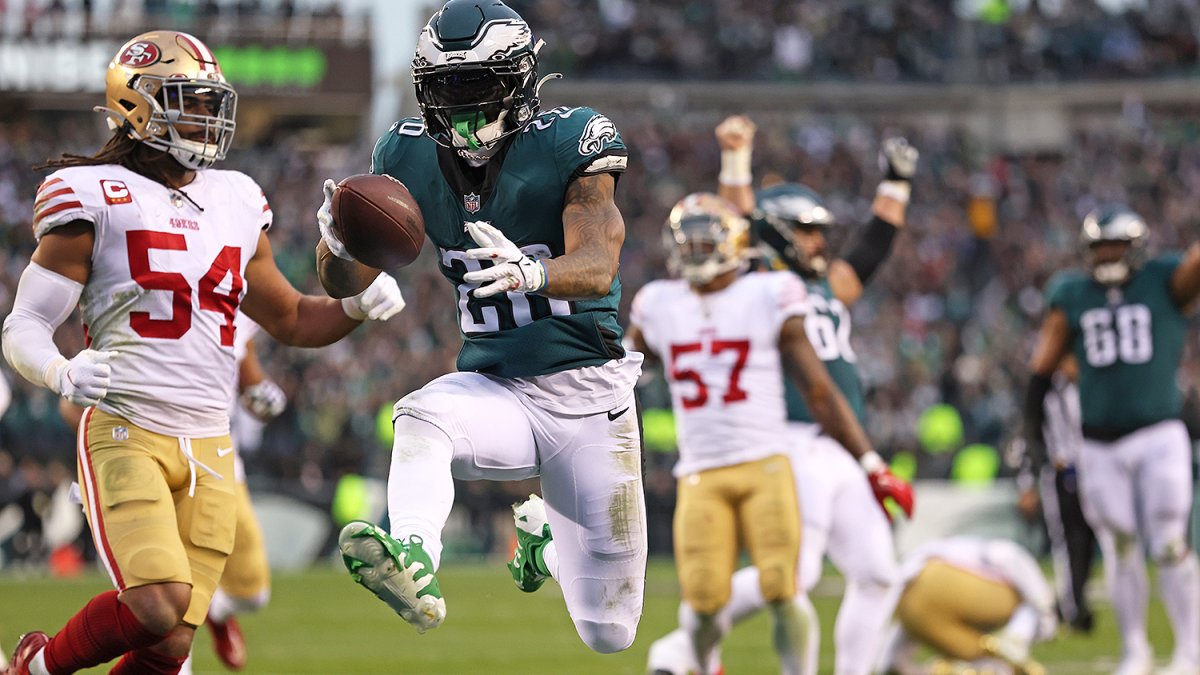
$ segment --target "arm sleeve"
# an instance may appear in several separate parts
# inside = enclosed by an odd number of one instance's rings
[[[77,304],[84,285],[30,262],[23,273],[19,282],[12,311],[3,324],[3,354],[12,367],[29,381],[59,393],[57,372],[68,361],[58,350],[53,340],[54,331],[70,314]]]
[[[854,270],[858,276],[860,281],[865,285],[878,269],[890,253],[897,231],[895,226],[874,215],[854,246],[844,259]]]
[[[1036,479],[1047,460],[1044,434],[1045,414],[1045,399],[1052,386],[1052,377],[1033,373],[1028,384],[1024,405],[1024,422],[1025,454],[1023,460],[1023,469],[1027,469]]]

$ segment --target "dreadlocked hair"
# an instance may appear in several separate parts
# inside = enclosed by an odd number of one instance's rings
[[[169,154],[153,149],[130,137],[125,128],[117,130],[101,149],[91,156],[64,153],[58,158],[48,160],[33,167],[34,170],[57,169],[69,167],[116,164],[153,179],[163,173],[164,168],[174,168],[171,164],[177,164]]]

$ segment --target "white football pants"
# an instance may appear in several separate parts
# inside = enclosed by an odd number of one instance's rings
[[[579,636],[593,650],[605,653],[623,650],[633,643],[643,604],[647,546],[639,427],[632,393],[611,411],[577,416],[544,410],[525,394],[488,375],[458,372],[445,375],[399,401],[395,408],[395,438],[387,493],[392,535],[399,540],[418,533],[437,565],[441,550],[441,533],[453,502],[453,480],[517,480],[539,476],[558,559],[557,577]]]
[[[1183,421],[1167,420],[1138,430],[1110,443],[1085,438],[1079,468],[1082,496],[1088,506],[1084,511],[1101,540],[1108,590],[1113,598],[1127,656],[1149,653],[1145,623],[1148,590],[1142,560],[1143,543],[1158,567],[1160,587],[1175,638],[1175,663],[1200,668],[1200,577],[1196,557],[1187,544],[1187,536],[1193,493],[1190,442]]]

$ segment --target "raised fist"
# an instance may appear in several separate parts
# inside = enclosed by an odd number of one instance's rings
[[[879,159],[880,167],[885,173],[884,180],[909,182],[915,173],[919,157],[919,151],[908,143],[904,137],[893,137],[885,140],[881,147]]]
[[[743,115],[735,115],[726,118],[715,128],[715,134],[721,150],[738,150],[752,146],[757,126],[747,117]]]

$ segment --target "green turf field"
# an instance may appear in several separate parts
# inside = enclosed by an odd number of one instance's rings
[[[636,643],[625,653],[603,656],[591,653],[577,638],[553,583],[531,596],[517,591],[501,565],[448,565],[439,575],[448,604],[448,619],[442,627],[422,637],[381,603],[333,567],[275,577],[273,601],[265,611],[242,619],[250,650],[249,673],[288,675],[408,674],[603,675],[641,673],[649,643],[674,627],[678,596],[670,560],[651,563],[644,616]],[[107,580],[97,574],[70,580],[30,578],[0,574],[0,644],[8,652],[21,632],[36,628],[53,632],[94,594],[108,588]],[[1089,638],[1067,635],[1034,650],[1052,674],[1111,672],[1119,650],[1111,611],[1100,603],[1098,632]],[[777,672],[770,647],[768,620],[761,616],[737,628],[724,650],[729,675]],[[837,586],[836,582],[821,586],[813,599],[822,617],[822,673],[832,671],[831,629],[838,598],[824,588]],[[1160,662],[1168,658],[1170,641],[1161,606],[1155,603],[1150,614],[1152,637]],[[209,638],[201,629],[196,651],[196,673],[212,674],[224,672],[210,652]]]

